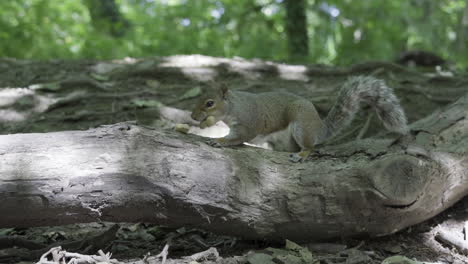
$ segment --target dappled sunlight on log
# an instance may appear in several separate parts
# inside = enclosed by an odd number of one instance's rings
[[[182,73],[187,77],[193,80],[198,81],[205,81],[203,82],[210,81],[214,81],[217,75],[217,74],[216,70],[207,68],[181,68]]]
[[[208,72],[208,68],[217,68],[226,70],[232,73],[238,74],[244,78],[250,80],[258,79],[267,74],[278,75],[279,78],[286,80],[304,81],[305,82],[309,80],[307,73],[307,67],[302,65],[290,65],[260,60],[248,60],[236,57],[232,59],[221,58],[198,55],[179,55],[175,56],[165,57],[162,63],[157,66],[162,67],[170,67],[179,68],[190,78],[200,81],[214,80],[212,79],[220,72]],[[208,76],[204,76],[204,74],[208,74]]]
[[[307,68],[306,66],[298,65],[285,65],[287,64],[281,65],[282,64],[278,65],[277,66],[280,78],[287,80],[292,80],[303,81],[307,82],[309,79],[307,75]]]
[[[119,64],[119,62],[111,63],[105,62],[101,62],[91,67],[91,70],[99,74],[106,74],[110,73],[115,70],[121,68],[126,67],[122,64]]]
[[[13,180],[28,180],[31,178],[41,178],[40,172],[52,167],[61,171],[57,176],[63,175],[70,175],[70,180],[74,177],[95,176],[105,173],[112,173],[121,170],[120,161],[123,160],[121,153],[116,153],[112,151],[113,146],[109,146],[108,152],[105,147],[102,149],[92,149],[88,147],[80,145],[74,138],[73,133],[69,135],[65,135],[58,133],[51,133],[42,139],[43,142],[47,142],[50,146],[41,155],[37,156],[28,154],[35,147],[18,141],[14,136],[6,135],[2,137],[2,141],[0,145],[18,144],[22,146],[17,152],[4,153],[5,157],[17,157],[10,163],[2,163],[2,167],[7,172],[2,179]],[[38,135],[33,133],[23,135],[33,141]],[[67,145],[57,145],[56,142],[67,142]],[[116,164],[109,167],[110,163]],[[27,168],[35,168],[31,171]],[[23,165],[28,163],[28,167]]]
[[[0,122],[19,122],[24,121],[33,113],[40,113],[45,111],[52,104],[57,100],[51,96],[45,95],[41,95],[37,94],[34,85],[32,85],[27,88],[0,88]]]
[[[178,67],[182,68],[199,67],[204,67],[217,66],[221,63],[225,61],[226,59],[207,56],[201,55],[178,55],[174,56],[164,57],[164,62],[159,65],[162,67]]]
[[[0,107],[6,107],[15,103],[21,97],[33,94],[34,92],[26,88],[5,88],[1,89],[0,87]]]
[[[26,113],[22,113],[14,110],[4,110],[0,109],[0,122],[19,122],[23,121],[27,118],[27,114]]]

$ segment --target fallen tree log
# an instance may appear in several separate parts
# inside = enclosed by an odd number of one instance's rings
[[[288,154],[249,147],[215,149],[205,144],[202,138],[159,129],[150,129],[127,123],[105,126],[85,131],[71,131],[47,133],[2,135],[0,139],[0,227],[23,227],[97,221],[153,222],[170,226],[195,226],[220,233],[241,236],[246,238],[289,239],[308,241],[337,237],[363,235],[375,236],[389,234],[428,219],[447,208],[468,193],[468,123],[467,116],[468,94],[454,103],[411,125],[414,137],[411,141],[388,138],[376,138],[361,140],[342,145],[321,148],[308,162],[298,164],[288,163]]]

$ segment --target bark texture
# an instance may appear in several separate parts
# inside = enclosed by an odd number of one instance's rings
[[[191,225],[218,232],[250,238],[289,239],[308,241],[344,236],[368,235],[377,236],[392,233],[430,218],[450,206],[468,193],[468,122],[467,117],[468,95],[412,125],[413,139],[372,138],[342,145],[320,148],[310,161],[300,164],[288,163],[288,154],[249,147],[216,149],[205,144],[203,138],[159,129],[150,129],[127,123],[122,123],[85,131],[4,135],[0,136],[0,227],[50,225],[97,221],[110,221],[153,222],[172,226]]]

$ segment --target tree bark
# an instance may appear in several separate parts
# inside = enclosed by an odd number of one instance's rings
[[[122,15],[119,9],[119,5],[113,0],[101,0],[97,1],[93,0],[88,0],[84,2],[88,7],[89,12],[91,17],[94,28],[98,31],[110,34],[114,37],[122,37],[126,32],[130,26],[130,22]]]
[[[296,62],[306,62],[309,52],[307,24],[306,7],[306,0],[285,0],[285,6],[286,12],[285,25],[288,41],[289,56],[291,61]]]
[[[458,30],[457,34],[456,47],[459,53],[465,53],[465,49],[464,48],[466,43],[468,32],[468,1],[465,1],[465,7],[460,17],[459,27]]]
[[[159,129],[150,129],[127,123],[105,126],[85,131],[6,135],[0,136],[0,212],[0,227],[21,227],[97,221],[111,221],[150,222],[173,226],[194,226],[221,233],[241,236],[247,238],[288,239],[307,241],[346,236],[378,236],[392,233],[430,218],[452,205],[468,193],[468,122],[466,118],[467,94],[454,103],[411,125],[414,139],[375,138],[357,141],[342,145],[320,148],[310,161],[300,164],[288,163],[288,154],[244,146],[235,148],[216,149],[205,144],[202,138]]]

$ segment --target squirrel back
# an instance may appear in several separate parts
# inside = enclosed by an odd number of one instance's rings
[[[361,101],[362,102],[374,108],[379,118],[387,130],[401,134],[407,134],[409,131],[406,116],[400,104],[398,99],[395,95],[392,88],[388,87],[383,80],[368,76],[358,76],[349,78],[343,85],[339,92],[337,99],[333,106],[324,120],[324,126],[319,136],[319,143],[337,134],[343,129],[347,127],[351,122],[360,108]]]

